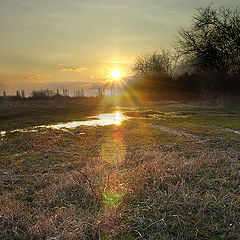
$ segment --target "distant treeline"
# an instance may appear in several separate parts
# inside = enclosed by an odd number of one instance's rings
[[[14,101],[23,100],[47,100],[54,99],[58,100],[62,99],[79,98],[87,98],[85,94],[84,89],[79,89],[77,90],[75,89],[70,92],[70,90],[66,88],[53,90],[46,88],[48,89],[33,90],[28,97],[26,97],[25,92],[25,90],[17,90],[15,95],[8,95],[6,91],[4,89],[2,95],[1,97],[0,95],[0,100],[16,100]],[[105,96],[105,92],[106,88],[104,87],[99,87],[97,93],[96,97],[92,96],[88,97],[89,98],[97,98]],[[116,88],[111,88],[110,91],[112,96],[114,96],[116,92]]]
[[[48,89],[33,90],[28,98],[31,99],[48,99],[62,97],[70,97],[70,93],[69,89],[64,88],[60,90],[58,88],[55,92],[55,90]],[[18,90],[16,91],[16,95],[12,96],[8,95],[6,91],[4,89],[2,98],[4,98],[16,100],[26,99],[25,90]],[[74,90],[73,92],[73,96],[71,97],[84,97],[84,90],[82,89],[80,90]]]
[[[185,91],[189,91],[198,93],[215,91],[224,92],[240,91],[240,13],[239,9],[222,8],[214,9],[209,7],[198,9],[193,18],[193,22],[191,26],[187,28],[180,28],[177,39],[173,42],[171,50],[162,50],[144,54],[137,57],[134,65],[132,69],[138,80],[131,85],[136,89],[152,92],[171,90]]]

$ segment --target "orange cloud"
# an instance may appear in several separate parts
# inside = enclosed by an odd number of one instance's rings
[[[87,70],[87,68],[81,67],[69,67],[67,68],[62,68],[61,71],[64,72],[68,72],[66,71],[71,72],[82,72]]]
[[[33,81],[44,81],[45,79],[50,77],[50,75],[46,75],[34,74],[30,74],[25,76],[25,80],[30,81],[28,80]]]

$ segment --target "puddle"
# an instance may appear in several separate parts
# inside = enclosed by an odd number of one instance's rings
[[[0,135],[3,136],[7,135],[6,134],[6,131],[0,131]]]
[[[21,129],[17,129],[9,132],[13,133],[16,132],[39,132],[39,128],[46,129],[54,129],[72,133],[72,132],[68,130],[74,129],[80,126],[100,126],[117,125],[121,125],[122,122],[131,118],[155,119],[161,119],[165,120],[169,117],[186,117],[193,113],[187,112],[182,112],[178,113],[174,112],[162,112],[149,109],[140,110],[139,107],[121,107],[116,107],[117,111],[110,113],[101,114],[94,116],[88,117],[89,120],[83,121],[74,121],[65,123],[61,123],[48,125],[41,125],[30,128]],[[184,133],[180,133],[175,130],[171,130],[161,127],[161,130],[164,131],[170,132],[177,135],[186,136],[194,138],[192,135]],[[8,131],[0,131],[0,136],[4,137]],[[80,135],[84,135],[86,133],[77,133]]]
[[[141,107],[125,107],[117,106],[116,109],[119,110],[123,110],[126,111],[124,110],[131,111],[136,111]]]
[[[20,129],[16,129],[12,131],[8,131],[12,133],[17,132],[38,132],[37,128],[38,129],[40,128],[51,129],[55,129],[64,131],[69,132],[70,129],[74,129],[80,126],[98,126],[117,125],[121,125],[122,122],[131,118],[156,119],[163,119],[170,116],[171,117],[175,116],[176,117],[181,117],[189,115],[190,114],[182,113],[164,113],[159,111],[149,110],[142,110],[141,111],[139,107],[121,107],[119,106],[115,108],[118,110],[112,113],[100,114],[96,116],[92,116],[87,118],[90,120],[82,121],[74,121],[65,123],[61,123],[49,125],[41,125],[30,128]],[[3,137],[6,135],[7,131],[0,131],[0,136]],[[78,133],[82,135],[86,133]]]
[[[145,110],[141,111],[129,111],[125,112],[125,115],[128,116],[137,118],[148,119],[160,119],[164,120],[168,118],[183,118],[188,117],[191,115],[195,114],[196,113],[188,112],[163,112],[151,110]]]
[[[17,132],[24,133],[35,132],[39,132],[35,129],[31,129],[25,128],[27,129],[17,129],[10,131],[8,131],[8,132],[13,133]],[[7,131],[0,131],[0,136],[2,137],[1,139],[2,141],[4,136],[5,138],[6,133],[7,135]]]
[[[43,125],[35,127],[36,128],[42,128],[61,129],[74,129],[80,126],[98,126],[117,125],[121,125],[122,121],[129,119],[129,117],[125,116],[122,112],[118,111],[117,111],[113,113],[101,114],[100,114],[96,116],[89,117],[90,120],[86,121],[76,121],[65,123],[56,124],[50,125]]]
[[[62,123],[49,125],[42,125],[36,126],[32,128],[20,129],[16,129],[8,132],[12,133],[17,132],[38,132],[37,128],[38,129],[40,128],[51,129],[55,129],[64,131],[69,132],[68,130],[70,129],[74,129],[80,126],[98,126],[117,125],[121,125],[122,122],[130,118],[130,117],[125,116],[121,111],[117,111],[113,113],[100,114],[96,116],[88,117],[89,120],[85,121],[75,121],[66,123]],[[7,132],[7,131],[1,131],[1,136],[5,136]],[[79,133],[79,135],[83,135],[86,133]]]
[[[229,128],[220,127],[220,126],[213,125],[210,127],[224,131],[226,131],[234,133],[238,135],[240,135],[240,131]]]
[[[222,128],[222,130],[232,132],[238,135],[240,135],[240,131],[235,130],[228,128]]]

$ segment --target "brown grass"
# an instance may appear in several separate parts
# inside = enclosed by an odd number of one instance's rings
[[[238,136],[232,133],[220,132],[213,130],[206,133],[205,122],[201,125],[194,126],[198,120],[195,115],[192,119],[185,118],[179,122],[188,121],[183,125],[190,134],[194,133],[200,138],[207,141],[196,141],[161,130],[144,122],[134,120],[124,123],[118,127],[114,126],[76,129],[71,133],[47,130],[36,133],[17,133],[7,134],[4,140],[0,142],[0,239],[164,239],[239,239],[240,233],[240,192],[239,159]],[[151,123],[155,121],[170,128],[180,121],[169,118],[168,122],[159,120],[147,120]],[[106,161],[105,157],[112,159],[118,154],[117,161]],[[83,131],[87,134],[83,136],[77,134]]]

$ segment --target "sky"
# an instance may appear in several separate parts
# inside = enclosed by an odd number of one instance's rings
[[[224,6],[236,8],[239,4],[239,0],[218,0],[212,1],[200,0],[0,0],[0,94],[5,90],[10,94],[14,94],[17,89],[25,89],[28,95],[33,89],[48,88],[65,88],[76,89],[83,88],[87,91],[99,83],[108,79],[114,69],[119,69],[122,75],[131,75],[131,67],[137,55],[163,48],[168,49],[176,38],[178,29],[189,26],[194,12],[197,8],[211,5],[215,7]]]

